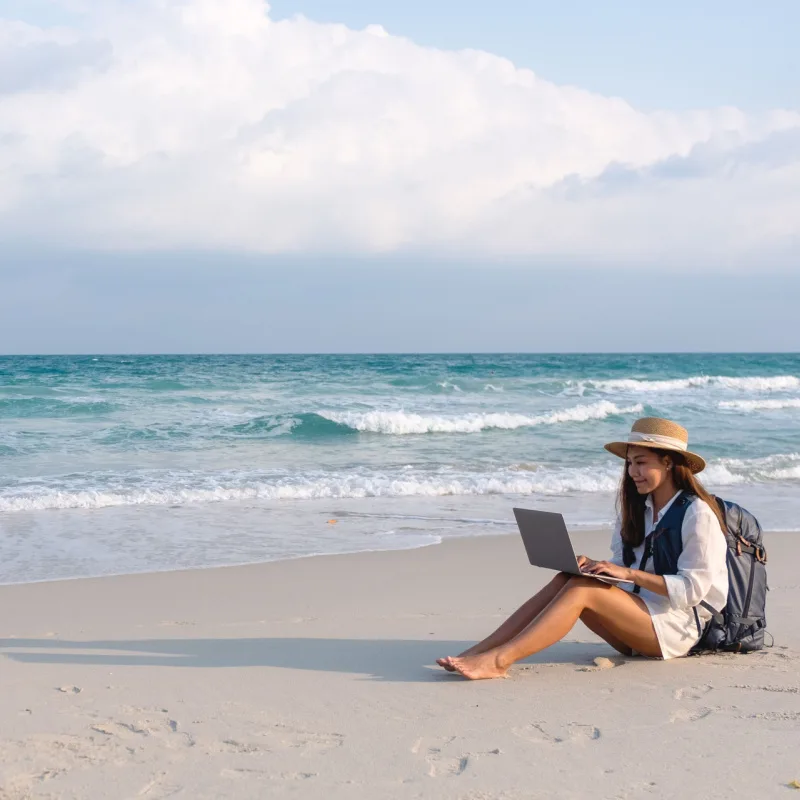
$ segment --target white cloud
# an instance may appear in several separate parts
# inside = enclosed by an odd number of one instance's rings
[[[421,47],[373,25],[363,31],[305,20],[272,21],[262,0],[85,0],[80,30],[41,29],[0,19],[0,236],[8,242],[42,241],[69,247],[230,249],[263,252],[378,252],[407,249],[450,254],[519,255],[609,259],[676,258],[738,263],[769,255],[785,259],[795,253],[800,225],[800,113],[788,110],[750,116],[734,109],[644,114],[621,100],[551,83],[498,57],[478,51],[453,52]]]

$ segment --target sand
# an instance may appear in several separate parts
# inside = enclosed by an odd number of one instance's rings
[[[759,654],[710,656],[664,662],[620,657],[579,624],[564,642],[515,667],[506,680],[470,682],[434,667],[436,656],[454,654],[487,633],[546,581],[548,573],[528,567],[516,535],[465,539],[415,551],[320,557],[254,566],[0,587],[0,677],[0,798],[21,798],[459,798],[466,800],[568,797],[791,797],[800,778],[800,534],[769,534],[770,584],[768,615],[776,646]],[[589,554],[605,554],[608,533],[577,533],[578,547]]]

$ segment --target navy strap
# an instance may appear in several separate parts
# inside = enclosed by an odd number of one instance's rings
[[[693,609],[697,629],[698,637],[702,637],[702,629],[697,608],[698,607],[693,607],[692,611]]]
[[[644,571],[648,560],[652,552],[652,540],[653,532],[645,538],[643,554],[638,568],[640,571]],[[632,592],[638,595],[642,588],[637,584],[635,584]]]
[[[701,601],[699,605],[709,612],[716,623],[721,625],[725,622],[722,612],[718,611],[705,601]]]

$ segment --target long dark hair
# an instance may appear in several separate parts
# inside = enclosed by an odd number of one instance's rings
[[[632,547],[641,545],[645,537],[645,525],[644,516],[646,496],[639,493],[633,480],[628,473],[628,464],[626,459],[617,502],[617,510],[621,520],[621,536],[624,543]],[[677,451],[649,448],[661,458],[669,456],[673,462],[672,477],[676,489],[695,496],[706,502],[718,518],[722,530],[726,530],[726,522],[716,501],[690,470],[683,455]]]

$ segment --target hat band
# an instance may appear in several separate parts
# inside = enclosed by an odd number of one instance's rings
[[[639,442],[644,442],[652,444],[658,444],[677,449],[681,451],[687,451],[687,443],[680,439],[668,436],[655,434],[646,434],[635,432],[630,432],[628,439],[628,443],[633,444]]]

